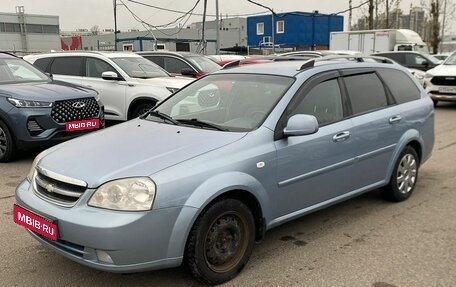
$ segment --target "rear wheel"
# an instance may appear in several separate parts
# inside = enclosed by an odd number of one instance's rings
[[[4,122],[0,121],[0,162],[8,162],[12,160],[14,155],[15,149],[15,148],[12,135],[10,131]]]
[[[416,185],[418,177],[419,159],[415,149],[409,146],[407,146],[402,152],[399,157],[396,163],[393,173],[391,177],[390,182],[387,186],[383,188],[382,193],[383,197],[388,200],[398,202],[406,200],[412,193]]]
[[[186,249],[186,261],[187,265],[195,277],[201,281],[211,284],[219,284],[227,281],[235,277],[243,268],[249,259],[253,248],[255,235],[254,220],[253,216],[250,210],[243,202],[233,199],[227,199],[218,202],[209,207],[196,221],[189,236]]]

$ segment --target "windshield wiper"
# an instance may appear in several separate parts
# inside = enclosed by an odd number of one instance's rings
[[[195,118],[191,118],[193,119],[177,119],[178,122],[183,124],[196,126],[198,127],[205,128],[209,128],[214,129],[220,131],[228,131],[228,129],[223,128],[217,125],[207,122],[199,120]]]
[[[166,121],[170,122],[175,125],[179,125],[181,124],[170,116],[161,112],[158,110],[150,110],[144,114],[139,118],[144,119],[150,115],[157,117]]]

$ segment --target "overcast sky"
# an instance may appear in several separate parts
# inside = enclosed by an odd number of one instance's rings
[[[56,15],[60,17],[60,28],[65,31],[74,30],[78,28],[90,28],[96,25],[101,29],[108,28],[114,28],[113,19],[113,0],[1,0],[0,12],[15,12],[15,6],[24,6],[27,14],[39,14]],[[348,0],[255,0],[255,1],[272,8],[277,12],[302,11],[310,12],[317,9],[322,13],[335,13],[348,9]],[[124,0],[117,0],[118,5],[124,3],[143,20],[153,25],[161,25],[172,21],[183,14],[159,10],[143,6]],[[250,3],[246,0],[219,0],[219,12],[225,15],[233,16],[235,15],[262,12],[266,10]],[[165,7],[172,10],[189,11],[197,0],[135,0],[137,1],[160,7]],[[144,30],[142,26],[136,21],[124,6],[118,6],[118,28],[124,30],[133,28]],[[402,0],[401,8],[407,12],[411,4],[418,5],[421,0]],[[215,14],[215,0],[208,0],[208,14]],[[368,10],[366,4],[364,9],[357,9],[353,14],[355,20]],[[202,20],[202,16],[192,16],[186,24]],[[204,0],[201,0],[196,9],[195,13],[202,13]],[[366,0],[353,0],[353,6],[357,6]],[[348,13],[344,13],[344,22],[348,22]],[[216,18],[208,17],[209,21]]]

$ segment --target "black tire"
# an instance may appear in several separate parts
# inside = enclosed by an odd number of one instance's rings
[[[417,154],[414,148],[407,146],[400,154],[394,168],[389,184],[382,189],[382,195],[386,200],[395,202],[399,202],[408,199],[413,192],[415,188],[418,179],[419,159]]]
[[[140,116],[144,114],[155,106],[155,103],[153,102],[146,102],[138,105],[134,108],[132,113],[131,114],[129,119],[132,119]]]
[[[189,235],[187,242],[185,260],[188,268],[197,279],[205,283],[214,284],[219,284],[228,281],[237,276],[249,260],[253,248],[255,235],[255,225],[252,213],[248,207],[241,201],[234,199],[226,199],[215,203],[202,213],[196,221]]]
[[[0,120],[0,162],[8,162],[12,160],[15,154],[15,146],[12,134],[4,122]]]
[[[434,107],[436,107],[438,103],[438,100],[433,100]]]

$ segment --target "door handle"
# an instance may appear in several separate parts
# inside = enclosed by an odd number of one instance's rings
[[[397,115],[398,116],[394,116],[389,119],[389,123],[392,124],[394,124],[400,122],[402,120],[401,116]]]
[[[345,140],[349,138],[350,136],[350,132],[348,131],[343,131],[345,132],[341,132],[333,136],[333,141],[336,142],[340,142]]]

